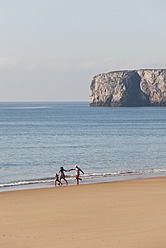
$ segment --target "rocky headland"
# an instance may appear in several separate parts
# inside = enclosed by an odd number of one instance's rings
[[[143,106],[166,106],[166,69],[145,69],[140,70],[132,70],[120,71],[105,73],[94,76],[90,86],[90,106],[109,106],[118,107],[122,106],[126,107]]]

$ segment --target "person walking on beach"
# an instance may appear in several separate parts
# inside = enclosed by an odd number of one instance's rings
[[[55,187],[57,182],[58,182],[58,185],[62,185],[62,183],[60,181],[57,173],[55,173]]]
[[[61,179],[63,179],[66,183],[68,186],[68,183],[66,179],[65,180],[65,176],[64,171],[68,171],[70,170],[66,170],[62,167],[60,167],[59,174],[59,180],[61,184]]]
[[[80,175],[80,171],[83,175],[84,173],[76,164],[74,168],[75,169],[71,169],[68,171],[75,170],[76,174],[76,176],[77,186],[79,184],[79,180],[83,180],[79,177]]]

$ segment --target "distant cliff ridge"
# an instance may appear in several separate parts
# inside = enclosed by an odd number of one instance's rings
[[[166,69],[147,69],[145,70],[140,70],[122,71],[112,72],[96,75],[93,79],[90,86],[90,106],[134,106],[166,106]]]

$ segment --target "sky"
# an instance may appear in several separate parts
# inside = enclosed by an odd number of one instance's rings
[[[89,101],[89,90],[91,81],[95,75],[112,71],[122,70],[162,68],[166,68],[166,16],[165,12],[166,8],[166,0],[141,0],[137,1],[131,0],[49,0],[0,0],[0,101],[77,101]]]

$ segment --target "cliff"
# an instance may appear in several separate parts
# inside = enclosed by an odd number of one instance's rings
[[[166,69],[149,69],[145,70],[141,70],[123,71],[112,72],[96,75],[93,79],[90,86],[90,106],[166,106]]]

